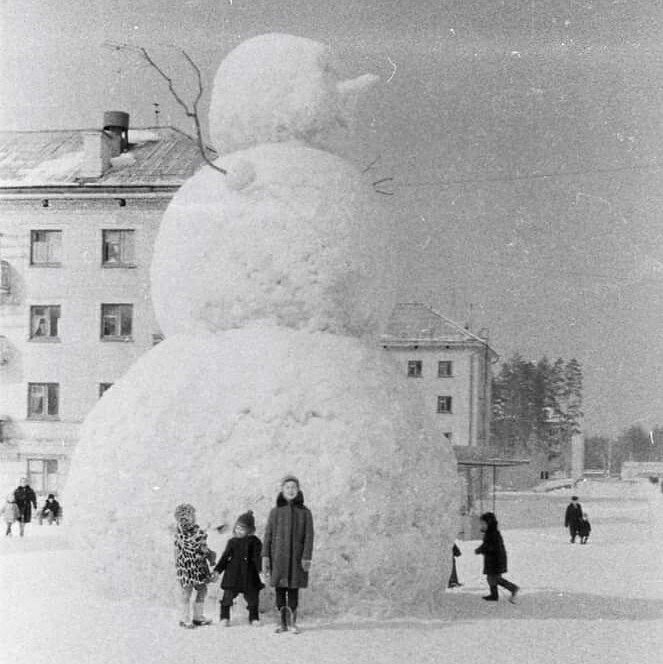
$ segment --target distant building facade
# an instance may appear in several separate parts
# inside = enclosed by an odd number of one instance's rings
[[[40,493],[56,492],[62,488],[83,419],[101,396],[141,354],[161,338],[149,296],[149,264],[160,219],[174,192],[203,162],[196,141],[174,128],[129,129],[129,115],[119,112],[105,113],[103,129],[86,131],[0,132],[0,483],[6,487],[16,486],[20,476],[28,473],[33,487]]]
[[[464,328],[427,306],[419,303],[402,303],[396,305],[381,341],[383,348],[393,356],[405,376],[423,392],[426,407],[434,416],[435,428],[430,434],[445,438],[454,446],[487,446],[490,427],[492,366],[499,356],[490,346],[487,339]]]

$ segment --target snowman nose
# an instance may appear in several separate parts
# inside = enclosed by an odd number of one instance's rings
[[[336,85],[340,95],[345,96],[349,94],[356,94],[368,88],[379,80],[379,76],[372,74],[365,74],[356,78],[339,81]]]

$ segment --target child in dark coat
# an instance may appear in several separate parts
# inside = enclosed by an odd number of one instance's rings
[[[212,621],[204,616],[204,604],[207,593],[207,584],[212,579],[208,563],[214,564],[216,553],[207,547],[207,533],[196,522],[196,512],[193,506],[185,503],[177,506],[175,510],[175,517],[177,524],[175,539],[175,561],[177,577],[182,589],[182,615],[179,623],[181,627],[190,628],[203,625],[209,625]],[[193,620],[190,620],[190,600],[194,590],[196,591],[193,607]]]
[[[276,631],[284,631],[288,629],[288,614],[291,618],[293,631],[298,632],[296,623],[299,589],[307,587],[313,548],[314,532],[311,512],[304,505],[304,499],[298,479],[291,475],[287,475],[282,479],[281,490],[277,497],[276,506],[270,511],[264,537],[263,569],[264,575],[270,579],[270,583],[276,590],[276,605],[280,615],[280,625]]]
[[[484,562],[483,573],[487,575],[487,580],[490,590],[490,594],[482,598],[487,601],[498,601],[498,585],[502,586],[511,592],[510,602],[514,603],[519,589],[517,585],[510,582],[501,576],[507,571],[507,555],[502,536],[498,529],[498,522],[493,512],[487,512],[480,516],[480,529],[484,534],[482,544],[475,550],[475,554],[484,554]]]
[[[587,512],[583,512],[581,519],[578,523],[577,529],[581,544],[586,544],[591,531],[591,525],[589,521]]]
[[[61,506],[53,494],[49,494],[39,514],[39,524],[42,525],[43,520],[46,519],[50,526],[54,521],[59,525],[61,510]]]
[[[264,586],[260,580],[262,544],[259,538],[255,534],[255,522],[252,510],[239,516],[235,525],[232,538],[228,542],[225,550],[214,569],[215,572],[224,573],[221,586],[224,591],[220,608],[220,617],[222,625],[229,626],[230,622],[230,608],[238,595],[242,593],[246,602],[249,615],[249,623],[254,626],[259,626],[259,593]]]

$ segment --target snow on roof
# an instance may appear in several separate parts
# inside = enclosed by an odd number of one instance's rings
[[[78,186],[83,156],[83,135],[91,130],[47,130],[43,131],[0,131],[0,187]],[[170,127],[160,127],[133,130],[129,130],[129,150],[111,161],[111,167],[102,176],[91,182],[86,182],[87,186],[135,186],[166,185],[179,186],[196,171],[204,161],[195,140],[177,129]]]
[[[414,341],[431,342],[436,341],[459,342],[476,342],[487,345],[486,340],[474,334],[457,323],[445,317],[428,306],[420,303],[400,303],[395,306],[386,328],[385,332],[382,336],[382,341]]]

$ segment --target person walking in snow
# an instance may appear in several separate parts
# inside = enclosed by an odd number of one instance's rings
[[[280,616],[280,624],[276,632],[288,630],[288,617],[290,617],[293,631],[298,632],[296,621],[299,596],[299,590],[308,586],[308,579],[312,556],[314,535],[313,519],[310,510],[304,506],[304,498],[298,479],[292,475],[286,475],[281,482],[281,490],[276,499],[276,505],[270,512],[263,540],[263,557],[262,568],[265,576],[276,590],[276,606]]]
[[[12,527],[14,522],[19,520],[19,510],[14,498],[14,494],[13,492],[8,495],[5,503],[0,510],[0,515],[7,525],[6,530],[6,536],[12,536]]]
[[[589,521],[588,514],[587,512],[583,511],[581,517],[581,519],[578,525],[577,531],[580,538],[580,544],[586,544],[591,531],[591,525]]]
[[[520,588],[515,584],[503,578],[502,574],[507,573],[507,555],[502,536],[498,528],[498,523],[494,513],[486,512],[480,516],[480,529],[483,534],[483,540],[481,545],[475,549],[475,554],[483,554],[484,558],[483,572],[486,576],[490,590],[490,594],[482,598],[487,601],[498,601],[498,586],[502,586],[511,592],[510,602],[515,603],[516,596]]]
[[[182,589],[181,600],[182,613],[179,625],[186,628],[193,628],[197,626],[208,625],[213,622],[204,616],[204,604],[207,593],[207,585],[212,579],[208,563],[214,564],[217,555],[207,545],[207,534],[196,522],[196,514],[195,509],[192,505],[185,503],[177,506],[174,514],[177,524],[174,542],[175,548],[175,557],[176,575]],[[190,619],[190,600],[194,589],[196,593],[193,605],[193,620]]]
[[[31,522],[32,508],[37,509],[36,495],[34,491],[29,485],[27,477],[22,477],[20,481],[20,485],[15,489],[14,494],[15,501],[18,507],[19,513],[19,524],[20,536],[23,537],[25,530],[25,524]]]
[[[575,539],[578,533],[578,527],[582,517],[582,507],[578,500],[578,496],[571,496],[571,501],[567,507],[565,513],[565,518],[564,525],[569,528],[570,538],[570,543],[575,543]]]
[[[59,526],[59,522],[61,511],[61,506],[53,494],[49,494],[42,508],[39,513],[39,524],[42,525],[43,520],[46,519],[50,526],[55,521]]]
[[[262,562],[262,544],[260,540],[255,534],[255,522],[253,512],[249,511],[238,517],[233,532],[233,536],[228,542],[225,550],[213,570],[218,573],[223,573],[221,587],[224,591],[220,606],[220,623],[228,627],[230,623],[230,609],[235,599],[240,593],[244,596],[247,606],[249,623],[254,626],[259,626],[259,594],[264,586],[260,579],[260,574]]]

